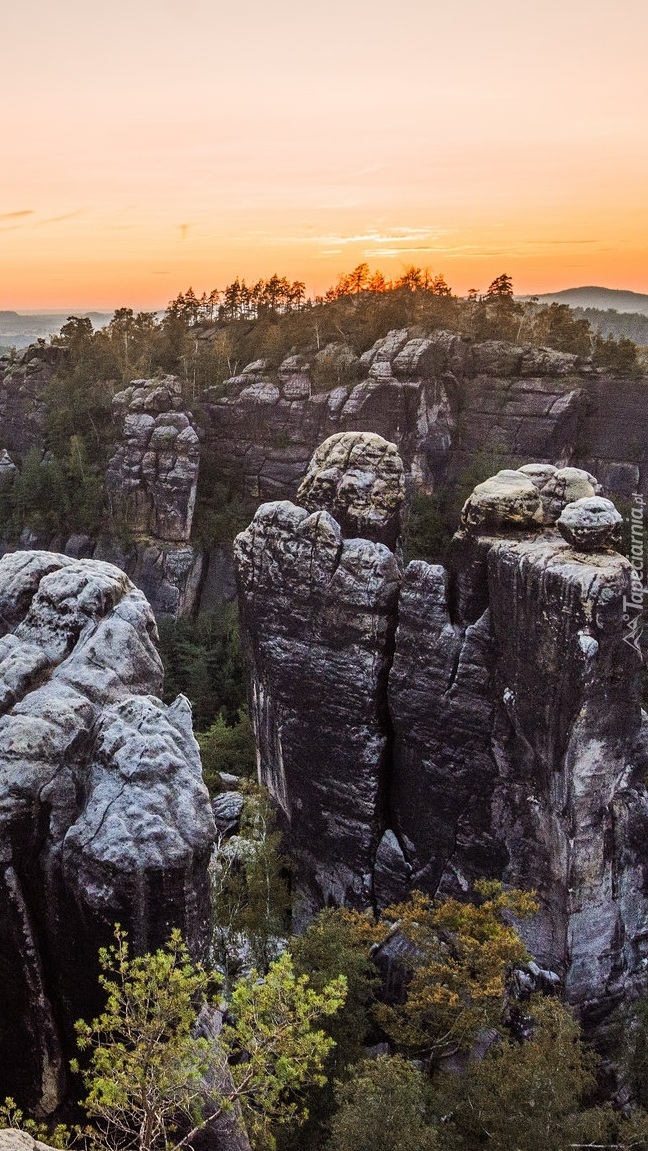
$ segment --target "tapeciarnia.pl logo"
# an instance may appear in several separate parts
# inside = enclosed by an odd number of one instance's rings
[[[623,620],[627,627],[623,639],[642,657],[640,642],[643,630],[644,581],[645,571],[644,542],[644,497],[639,493],[634,493],[632,507],[630,513],[630,560],[632,567],[630,595],[623,598]]]

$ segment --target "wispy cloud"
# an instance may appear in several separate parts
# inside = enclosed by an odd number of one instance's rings
[[[37,221],[34,222],[34,226],[43,226],[57,223],[69,220],[79,216],[86,210],[84,208],[80,208],[71,212]]]
[[[0,227],[0,231],[7,231],[22,228],[32,230],[55,224],[75,218],[82,214],[86,209],[80,208],[70,212],[53,217],[37,218],[34,210],[23,210],[0,215],[0,221],[12,221]]]

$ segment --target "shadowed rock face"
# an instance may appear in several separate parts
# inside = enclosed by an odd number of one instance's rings
[[[73,1020],[96,1008],[97,947],[108,940],[115,920],[126,926],[138,951],[160,945],[174,925],[180,926],[197,954],[205,943],[208,907],[207,861],[215,833],[188,704],[181,696],[168,708],[157,698],[162,678],[154,619],[146,600],[121,571],[107,564],[41,552],[18,553],[0,559],[0,885],[5,910],[0,928],[0,954],[6,975],[0,988],[0,1091],[48,1114],[58,1105],[65,1087],[65,1066],[73,1046]]]
[[[128,554],[123,554],[115,541],[101,541],[94,555],[123,567],[147,595],[157,614],[173,616],[189,614],[197,603],[204,564],[204,556],[190,544],[199,468],[199,440],[192,414],[184,410],[180,381],[173,376],[160,380],[139,380],[115,396],[113,405],[117,419],[123,422],[121,437],[106,470],[105,489],[112,510],[127,524],[134,543]]]
[[[581,471],[534,466],[501,475],[475,489],[452,547],[450,571],[415,560],[402,573],[394,553],[364,540],[347,540],[332,516],[281,503],[265,505],[237,543],[240,592],[252,672],[252,696],[261,772],[285,812],[288,840],[299,861],[298,881],[312,900],[342,899],[383,905],[415,886],[431,893],[467,893],[476,878],[486,876],[538,892],[541,912],[522,930],[542,965],[559,973],[569,997],[594,1020],[641,984],[648,931],[648,801],[644,781],[647,763],[640,697],[640,658],[626,635],[625,602],[631,595],[631,564],[611,548],[613,534],[589,535],[589,551],[562,538],[551,521],[557,501],[566,506],[563,517],[601,512],[615,531],[619,519],[612,504],[593,495],[579,498],[583,484],[593,493],[598,481]],[[550,516],[541,497],[549,484]]]
[[[648,915],[644,875],[648,849],[630,850],[648,831],[637,654],[624,640],[623,597],[629,594],[630,566],[620,555],[575,553],[554,531],[518,539],[484,536],[458,541],[456,561],[466,580],[480,585],[462,596],[465,613],[449,611],[447,574],[424,563],[408,566],[401,593],[395,659],[389,682],[390,713],[394,724],[393,817],[413,870],[413,885],[458,894],[482,874],[539,892],[541,912],[523,931],[538,959],[561,973],[569,996],[577,1003],[623,994],[640,973]]]
[[[384,784],[390,732],[385,705],[385,683],[392,652],[400,569],[396,557],[384,544],[363,538],[345,539],[340,526],[327,510],[311,512],[286,501],[262,505],[247,531],[236,537],[235,554],[251,675],[252,720],[257,737],[260,775],[283,811],[303,891],[310,904],[347,901],[362,906],[372,901],[372,867],[383,826]],[[357,452],[374,438],[357,434]],[[393,478],[395,507],[399,499],[399,472]]]

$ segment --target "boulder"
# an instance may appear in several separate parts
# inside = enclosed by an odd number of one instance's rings
[[[519,471],[502,470],[476,487],[464,505],[461,515],[461,527],[470,531],[530,530],[537,529],[542,523],[542,504],[536,484],[530,478]]]
[[[238,831],[244,804],[244,797],[240,792],[233,790],[228,790],[213,799],[211,804],[216,828],[220,835],[234,834]]]
[[[596,496],[602,490],[596,478],[585,470],[573,467],[565,467],[556,470],[550,475],[540,491],[547,522],[552,523],[556,521],[563,510],[568,504],[580,499]]]
[[[309,511],[326,510],[338,521],[345,537],[361,537],[383,543],[393,548],[400,534],[400,516],[405,494],[402,462],[395,446],[375,434],[364,432],[345,432],[329,437],[315,452],[297,494],[298,502]]]
[[[585,552],[616,549],[620,546],[623,521],[622,517],[610,500],[599,497],[586,497],[567,504],[557,520],[556,525],[564,539],[576,549]]]

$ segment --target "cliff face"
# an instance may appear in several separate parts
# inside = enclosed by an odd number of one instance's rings
[[[204,564],[202,552],[190,544],[200,462],[199,439],[192,414],[184,410],[180,383],[174,376],[159,380],[141,380],[116,395],[113,402],[116,420],[121,428],[116,450],[106,468],[105,489],[111,511],[116,520],[124,524],[132,543],[123,556],[115,555],[114,541],[104,541],[96,554],[101,558],[116,559],[143,590],[157,614],[176,615],[189,614],[196,606]]]
[[[237,538],[235,551],[251,669],[251,703],[253,724],[258,738],[260,776],[279,804],[291,829],[291,849],[299,865],[303,894],[311,905],[348,901],[363,906],[372,900],[372,866],[382,829],[386,766],[390,733],[385,704],[385,680],[392,654],[399,572],[397,558],[383,543],[361,538],[345,539],[340,526],[327,510],[314,511],[283,501],[261,506],[248,530]],[[355,466],[366,456],[383,459],[383,473],[390,473],[399,457],[377,436],[355,437]],[[378,531],[392,522],[392,507],[376,518]],[[318,471],[320,478],[328,471],[326,458]],[[399,475],[393,475],[396,499],[399,491]],[[343,483],[336,486],[338,500],[343,499]]]
[[[217,548],[210,555],[190,537],[199,467],[222,488],[243,491],[255,499],[294,499],[316,446],[331,435],[359,431],[373,432],[398,446],[408,486],[425,490],[462,484],[477,455],[517,467],[530,459],[594,470],[612,496],[627,500],[636,489],[648,496],[647,412],[645,382],[604,376],[568,354],[493,341],[475,342],[441,330],[425,337],[403,328],[390,332],[359,357],[343,345],[331,345],[308,357],[290,355],[275,369],[258,360],[225,383],[205,390],[190,413],[182,401],[179,381],[173,378],[136,381],[114,399],[118,442],[105,477],[106,501],[134,537],[126,544],[124,531],[108,524],[101,539],[33,540],[32,544],[108,560],[123,568],[145,592],[158,615],[184,615],[232,594],[232,572],[228,554]],[[44,394],[64,348],[30,348],[16,366],[0,360],[0,444],[9,451],[9,463],[21,464],[30,445],[44,449]]]
[[[487,451],[518,458],[521,463],[532,457],[568,464],[578,453],[578,431],[586,408],[587,374],[581,372],[577,357],[544,349],[526,349],[493,340],[477,344],[443,330],[426,337],[414,336],[405,329],[392,331],[352,364],[357,380],[336,386],[319,384],[318,359],[297,369],[292,356],[273,375],[260,360],[229,382],[226,396],[204,392],[202,405],[206,439],[224,472],[243,479],[248,491],[262,498],[292,497],[316,445],[327,436],[342,431],[372,431],[397,444],[406,471],[415,483],[430,488],[443,479],[456,480],[477,452]],[[342,352],[329,353],[329,361],[338,362]]]
[[[206,941],[208,906],[207,862],[215,833],[187,702],[180,696],[170,708],[159,702],[162,668],[154,645],[155,623],[148,603],[120,570],[103,563],[41,552],[17,552],[0,559],[0,771],[3,782],[0,809],[0,884],[4,909],[0,931],[0,954],[5,975],[0,988],[0,1092],[44,1113],[51,1113],[64,1095],[67,1059],[73,1051],[73,1022],[97,1006],[97,949],[108,940],[117,919],[128,929],[139,951],[160,945],[173,925],[181,927],[195,953],[200,953]]]
[[[281,503],[265,505],[236,545],[241,600],[252,671],[252,694],[261,773],[283,808],[288,840],[299,861],[299,880],[309,897],[384,904],[414,886],[430,892],[466,893],[475,879],[486,875],[539,893],[540,913],[523,930],[533,953],[563,978],[568,997],[585,1009],[605,1011],[641,981],[648,923],[648,801],[644,781],[646,762],[640,700],[640,658],[627,638],[623,598],[630,598],[631,565],[612,548],[620,519],[609,502],[595,495],[596,480],[582,471],[539,467],[505,472],[475,489],[454,542],[450,570],[416,561],[403,571],[396,553],[362,538],[344,540],[340,525],[328,514]],[[353,569],[353,603],[364,601],[369,611],[351,614],[338,586],[331,602],[336,557],[350,551],[372,562]],[[328,567],[294,539],[315,533],[330,542]],[[333,857],[348,878],[346,884],[326,884]],[[358,708],[380,721],[362,731]],[[315,649],[316,676],[308,660]]]

